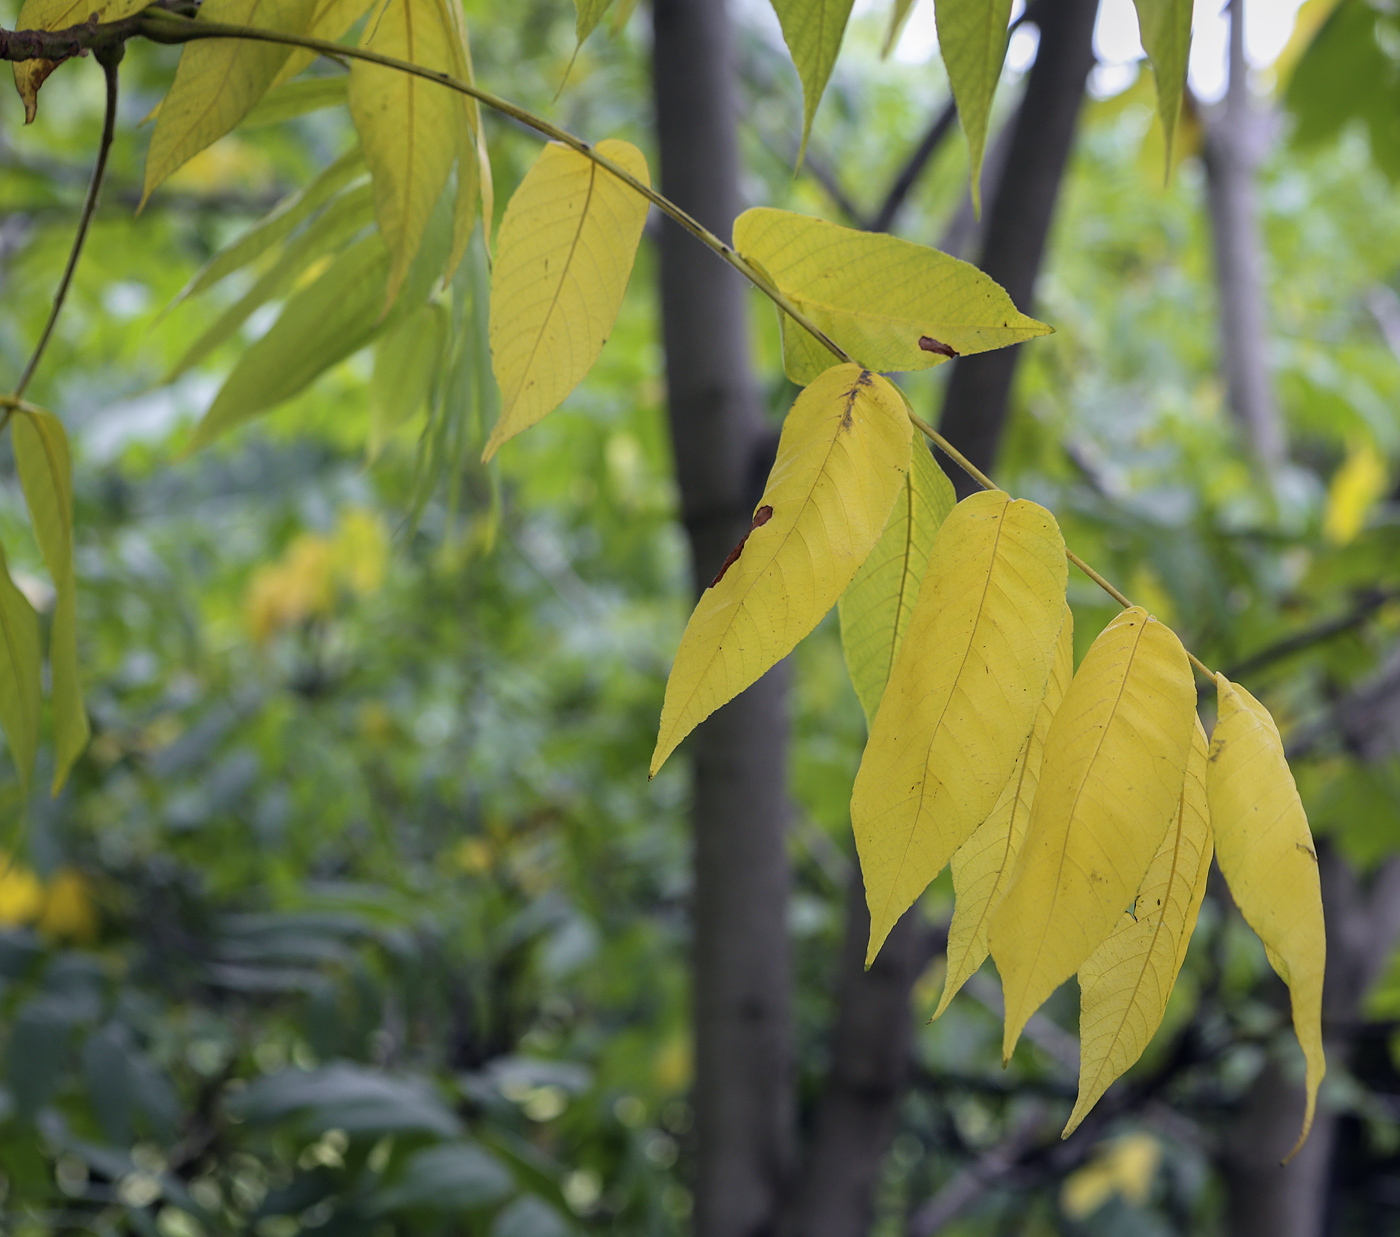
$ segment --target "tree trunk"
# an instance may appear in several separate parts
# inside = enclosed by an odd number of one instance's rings
[[[699,727],[688,745],[694,764],[693,817],[694,840],[695,1230],[697,1237],[748,1237],[770,1231],[789,1162],[791,1094],[786,910],[789,876],[785,847],[787,719],[782,665]],[[749,527],[772,437],[765,429],[749,361],[745,288],[737,274],[665,219],[659,243],[663,330],[671,432],[685,528],[691,545],[696,591],[702,590]],[[735,92],[730,29],[724,0],[656,0],[654,7],[653,79],[662,192],[720,235],[728,236],[739,207]]]
[[[1221,363],[1226,380],[1228,404],[1256,458],[1272,472],[1286,457],[1285,437],[1269,377],[1266,304],[1262,247],[1258,227],[1255,179],[1273,121],[1253,107],[1249,95],[1245,57],[1243,0],[1232,0],[1228,87],[1224,104],[1208,124],[1205,151],[1208,207],[1211,220],[1219,297],[1222,346]]]
[[[1087,77],[1093,63],[1092,34],[1099,0],[1046,0],[1039,16],[1040,44],[1009,144],[1005,169],[989,211],[980,267],[1004,287],[1020,310],[1032,312],[1035,286],[1073,139]],[[957,359],[947,388],[940,423],[940,430],[981,469],[990,468],[1003,431],[1019,346]],[[955,468],[949,473],[961,497],[977,487]]]

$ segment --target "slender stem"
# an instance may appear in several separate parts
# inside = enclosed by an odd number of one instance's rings
[[[124,49],[122,45],[97,53],[104,72],[106,85],[105,115],[99,149],[87,195],[66,266],[55,293],[51,311],[39,340],[13,393],[14,407],[18,405],[44,354],[64,304],[98,201],[114,136],[118,94],[118,68]]]

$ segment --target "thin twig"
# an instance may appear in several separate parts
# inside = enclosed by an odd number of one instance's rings
[[[922,173],[952,128],[957,117],[956,105],[951,97],[938,114],[893,181],[880,206],[866,226],[867,230],[877,232],[888,232]]]
[[[115,47],[97,52],[97,58],[104,71],[106,90],[104,122],[98,153],[87,195],[66,266],[55,293],[51,311],[39,340],[13,393],[14,401],[19,401],[30,382],[44,354],[64,304],[98,201],[111,147],[114,139],[118,94],[118,67],[124,53],[124,45],[120,44]]]

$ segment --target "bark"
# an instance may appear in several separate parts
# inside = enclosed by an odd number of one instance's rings
[[[1205,150],[1208,205],[1212,228],[1219,300],[1222,347],[1221,363],[1226,381],[1228,406],[1243,431],[1255,457],[1272,471],[1286,456],[1286,441],[1268,373],[1267,312],[1255,184],[1257,171],[1269,139],[1272,118],[1255,110],[1249,95],[1244,47],[1243,0],[1233,0],[1227,95],[1221,108],[1208,123]]]
[[[788,957],[785,920],[789,875],[785,849],[787,728],[784,667],[779,667],[699,727],[688,745],[693,758],[695,1125],[696,1134],[695,1229],[696,1237],[743,1237],[768,1232],[788,1169],[790,1116]],[[736,274],[666,219],[659,235],[661,298],[670,423],[684,524],[691,547],[697,593],[747,530],[772,439],[763,422],[748,353],[746,291]],[[733,58],[728,15],[723,0],[655,0],[653,75],[662,192],[725,237],[740,209]]]
[[[1092,33],[1099,0],[1048,0],[1040,17],[1040,46],[1011,135],[1005,170],[989,209],[980,267],[1006,289],[1018,309],[1033,310],[1034,290],[1072,143],[1088,73],[1093,64]],[[939,429],[984,471],[991,466],[1004,427],[1019,346],[957,359],[946,392]],[[952,477],[961,497],[971,492],[975,485],[955,469]]]

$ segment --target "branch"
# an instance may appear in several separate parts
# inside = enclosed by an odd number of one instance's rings
[[[890,229],[917,181],[952,128],[957,116],[956,106],[951,97],[934,120],[892,183],[879,208],[866,226],[866,231],[885,232]]]
[[[97,204],[114,136],[118,94],[118,66],[124,53],[124,43],[97,50],[96,57],[104,70],[106,89],[104,122],[97,158],[68,261],[55,294],[51,312],[35,349],[13,393],[15,399],[19,399],[27,388],[47,347],[66,298]]]

